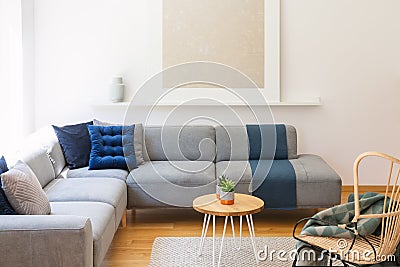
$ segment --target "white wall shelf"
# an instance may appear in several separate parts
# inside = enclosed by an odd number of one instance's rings
[[[187,103],[177,102],[168,102],[166,101],[158,103],[157,106],[162,107],[188,106],[195,106],[197,107],[202,106],[213,107],[217,107],[223,105],[213,101],[200,100],[202,101],[192,101]],[[302,106],[321,106],[322,104],[320,98],[316,98],[316,99],[308,101],[284,102],[271,102],[268,104],[272,107],[279,107]],[[94,103],[90,106],[97,108],[120,107],[125,108],[129,106],[131,102],[119,102],[115,103],[109,102],[105,102],[103,103]],[[223,104],[228,106],[243,107],[248,106],[241,102],[227,102]],[[265,106],[265,103],[250,103],[249,106]],[[149,106],[150,104],[143,103],[135,106]]]

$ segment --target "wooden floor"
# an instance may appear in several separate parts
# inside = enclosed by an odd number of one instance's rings
[[[153,242],[156,237],[200,237],[201,231],[203,216],[191,209],[149,209],[147,210],[128,211],[127,216],[127,227],[118,229],[104,262],[103,266],[148,266]],[[314,214],[315,210],[311,209],[309,210],[281,211],[274,211],[268,210],[254,216],[255,227],[257,236],[291,236],[291,232],[295,223],[300,219]],[[222,234],[223,218],[217,219],[217,233]],[[347,196],[350,192],[343,192],[342,197],[342,202],[346,202]],[[244,224],[244,236],[247,229]],[[227,231],[228,237],[231,232]],[[209,235],[211,233],[209,228]]]

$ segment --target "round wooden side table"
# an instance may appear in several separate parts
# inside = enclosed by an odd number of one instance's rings
[[[220,266],[223,244],[225,236],[228,219],[229,216],[232,228],[235,248],[240,251],[242,236],[242,216],[246,216],[247,223],[249,231],[252,246],[256,261],[258,264],[257,252],[256,250],[254,225],[252,215],[258,213],[264,209],[264,201],[252,195],[241,194],[235,193],[235,201],[233,205],[221,205],[215,194],[211,194],[200,196],[193,201],[193,208],[197,211],[204,214],[203,224],[199,250],[199,255],[201,255],[211,216],[213,220],[213,252],[212,256],[213,266],[215,266],[215,237],[216,239],[215,230],[215,216],[223,216],[225,219],[220,248],[217,266]],[[239,245],[237,248],[234,227],[234,222],[233,217],[238,215],[240,223],[240,238]]]

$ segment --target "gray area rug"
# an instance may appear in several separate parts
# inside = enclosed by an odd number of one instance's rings
[[[242,266],[260,266],[283,267],[292,266],[292,259],[289,253],[295,249],[296,241],[290,237],[257,237],[256,242],[257,250],[265,250],[267,254],[261,253],[261,261],[257,265],[249,238],[243,238],[242,243],[241,250],[238,251],[234,249],[234,243],[232,238],[225,238],[224,243],[221,261],[221,266],[237,267]],[[206,238],[203,250],[202,256],[198,256],[200,238],[186,237],[160,237],[155,239],[152,250],[150,262],[149,266],[154,267],[186,266],[207,267],[212,266],[212,238]],[[216,263],[220,246],[220,237],[216,241]],[[277,251],[284,250],[286,254],[279,257]],[[262,259],[267,255],[269,256],[265,259]],[[273,249],[276,253],[271,253]]]

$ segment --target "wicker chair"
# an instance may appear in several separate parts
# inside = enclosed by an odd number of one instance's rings
[[[330,258],[330,266],[332,266],[332,259],[340,260],[344,266],[357,266],[371,264],[376,264],[387,260],[392,259],[400,240],[400,183],[399,179],[400,169],[400,160],[385,154],[374,152],[367,152],[360,155],[356,160],[354,164],[354,184],[355,206],[355,216],[351,223],[347,225],[337,225],[342,228],[346,229],[354,234],[354,238],[346,240],[342,238],[317,236],[296,235],[296,228],[303,222],[313,218],[306,218],[299,221],[295,226],[293,232],[293,237],[297,240],[303,242],[305,245],[298,249],[299,253],[305,246],[319,252],[325,252],[337,248],[341,249],[339,254],[339,251],[325,254]],[[387,180],[384,202],[383,213],[379,214],[369,214],[361,215],[358,195],[359,191],[359,166],[361,161],[365,158],[370,156],[384,158],[390,162],[389,173]],[[357,232],[357,223],[362,219],[367,219],[370,218],[381,218],[381,232],[379,236],[374,235],[362,236]],[[296,266],[297,260],[297,256],[292,265]]]

